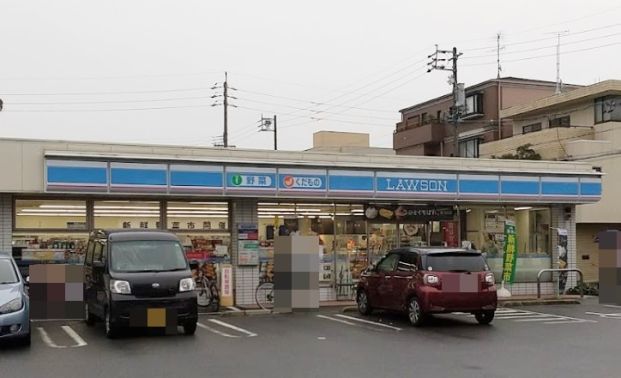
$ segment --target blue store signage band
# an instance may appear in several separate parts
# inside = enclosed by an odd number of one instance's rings
[[[588,203],[598,201],[601,196],[601,178],[595,175],[583,174],[568,175],[532,174],[519,175],[515,173],[509,175],[438,172],[434,173],[413,170],[405,171],[276,167],[257,167],[210,164],[147,163],[108,161],[87,161],[47,158],[45,173],[45,189],[49,192],[150,193],[173,194],[206,194],[224,196],[253,196],[262,195],[287,198],[302,196],[317,198],[334,198],[389,199],[465,201],[519,201],[557,203]]]

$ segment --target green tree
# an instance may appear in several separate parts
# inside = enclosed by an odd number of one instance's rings
[[[502,155],[498,157],[500,159],[528,160],[542,160],[541,155],[532,148],[532,144],[529,143],[524,145],[517,147],[515,155],[511,153]],[[493,158],[496,158],[494,155]]]

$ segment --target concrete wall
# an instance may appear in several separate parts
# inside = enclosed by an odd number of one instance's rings
[[[596,238],[599,232],[614,229],[621,230],[621,223],[612,224],[600,223],[589,224],[583,223],[577,225],[577,261],[576,265],[584,274],[584,278],[585,282],[599,282],[599,247]]]
[[[529,143],[533,145],[533,149],[541,155],[543,160],[559,160],[567,157],[567,151],[564,145],[569,141],[589,139],[593,139],[593,131],[589,129],[575,128],[557,128],[547,129],[541,131],[519,135],[515,135],[511,138],[501,140],[482,144],[480,146],[480,156],[483,158],[489,158],[492,156],[499,156],[510,153],[515,153],[518,147]]]
[[[329,131],[320,131],[313,134],[313,148],[324,147],[341,147],[345,146],[354,147],[369,147],[370,143],[369,134],[363,133],[337,132]]]
[[[619,211],[619,193],[621,193],[621,155],[616,155],[606,156],[587,160],[594,166],[600,166],[604,175],[602,179],[602,198],[598,203],[577,206],[577,221],[580,223],[621,223],[621,211]]]

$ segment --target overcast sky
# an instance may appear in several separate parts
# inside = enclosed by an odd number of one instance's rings
[[[372,146],[392,147],[391,137],[400,109],[450,91],[447,72],[424,73],[428,56],[437,42],[443,50],[455,46],[464,54],[460,59],[458,80],[469,85],[496,77],[496,34],[500,32],[502,75],[548,80],[556,79],[556,31],[567,32],[562,38],[561,77],[567,83],[588,84],[607,79],[621,79],[621,5],[618,1],[584,0],[463,1],[361,0],[304,1],[116,0],[0,0],[0,98],[5,102],[0,117],[0,137],[12,137],[199,145],[210,146],[223,130],[223,106],[212,107],[215,82],[221,83],[227,70],[235,108],[229,108],[229,144],[247,148],[273,148],[273,133],[256,131],[260,117],[278,115],[279,149],[300,150],[312,146],[312,133],[319,130],[370,132]]]

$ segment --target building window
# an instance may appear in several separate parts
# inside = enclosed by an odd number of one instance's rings
[[[482,94],[475,94],[466,97],[466,110],[465,115],[482,114],[483,112],[483,98]]]
[[[549,122],[549,128],[562,127],[570,127],[570,116],[568,115],[569,116],[565,116],[552,119]]]
[[[106,201],[94,201],[94,226],[98,229],[160,229],[160,202],[156,201],[131,201],[110,200]]]
[[[429,119],[428,114],[429,113],[423,112],[421,116],[421,125],[425,125],[429,123]]]
[[[436,114],[436,121],[439,122],[440,122],[440,121],[442,117],[442,113],[439,109]]]
[[[479,156],[479,138],[473,138],[459,143],[459,157],[478,158]]]
[[[27,199],[23,200],[19,199],[15,201],[15,229],[52,229],[75,230],[87,230],[86,215],[86,201],[49,200]]]
[[[621,121],[621,96],[607,96],[595,99],[595,123],[599,123],[613,121]]]
[[[542,128],[542,124],[540,123],[534,123],[536,124],[531,124],[523,127],[523,132],[521,133],[525,134],[533,132],[540,131]]]

